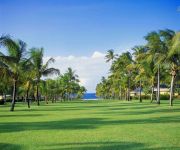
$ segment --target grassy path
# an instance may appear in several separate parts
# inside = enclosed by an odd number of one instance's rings
[[[58,150],[97,150],[117,150],[121,149],[123,150],[127,149],[132,150],[167,150],[180,149],[180,101],[176,101],[174,106],[172,108],[168,106],[168,102],[164,101],[159,107],[155,104],[150,104],[149,101],[141,104],[136,101],[131,102],[113,101],[90,101],[86,102],[60,103],[37,106],[33,105],[29,111],[25,104],[18,104],[14,112],[9,112],[9,106],[0,106],[0,149],[5,150],[13,149],[17,150],[21,149],[23,150],[27,149]]]

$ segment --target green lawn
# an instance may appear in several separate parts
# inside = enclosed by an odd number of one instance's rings
[[[115,150],[119,149],[126,150],[124,149],[137,150],[167,150],[180,149],[180,101],[177,100],[172,108],[168,106],[168,101],[163,101],[161,105],[151,104],[147,101],[140,104],[136,101],[129,102],[121,101],[94,101],[63,103],[58,103],[38,106],[34,105],[28,110],[27,106],[23,104],[17,104],[14,112],[9,112],[9,106],[0,106],[0,150],[23,149],[21,150],[29,149],[33,150],[37,149],[48,150],[91,150]]]

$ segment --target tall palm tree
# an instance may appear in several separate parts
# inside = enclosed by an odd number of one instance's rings
[[[174,83],[178,70],[178,66],[180,65],[179,61],[179,54],[177,46],[178,43],[179,45],[179,39],[178,34],[175,34],[175,32],[171,30],[167,29],[165,30],[160,30],[159,33],[161,40],[163,44],[163,54],[160,58],[160,62],[164,64],[170,64],[171,68],[171,73],[170,73],[172,77],[171,81],[170,96],[170,104],[172,107],[173,91]]]
[[[137,75],[135,79],[139,81],[139,101],[142,102],[142,98],[141,94],[142,90],[142,77],[143,79],[145,72],[145,68],[144,70],[145,66],[144,58],[146,51],[147,53],[147,48],[144,46],[135,46],[132,50],[134,51],[133,54],[135,57],[135,64],[134,64],[136,69],[137,69],[138,74]]]
[[[52,58],[50,58],[44,65],[43,62],[43,48],[34,48],[30,49],[30,56],[31,60],[34,70],[35,74],[36,88],[36,98],[38,107],[40,105],[39,100],[40,96],[39,98],[39,84],[42,76],[46,76],[45,77],[49,75],[55,74],[59,74],[61,72],[57,69],[53,68],[49,68],[49,64],[54,62],[55,60]]]
[[[16,98],[17,88],[17,84],[19,80],[20,76],[26,69],[26,62],[27,62],[24,56],[26,51],[26,44],[22,41],[20,40],[16,41],[11,38],[12,37],[5,35],[7,36],[1,36],[0,39],[0,45],[4,46],[7,50],[8,54],[6,55],[2,53],[0,53],[0,59],[4,66],[4,70],[8,73],[11,78],[13,82],[13,93],[12,104],[10,110],[10,111],[14,111],[15,104]]]
[[[171,78],[170,93],[170,103],[171,107],[173,104],[173,100],[174,86],[176,78],[180,70],[180,41],[179,43],[180,39],[180,32],[177,32],[173,38],[172,41],[171,45],[172,44],[168,53],[168,60],[170,60],[169,63],[170,61],[171,71]]]
[[[161,61],[159,61],[163,59],[161,59],[163,52],[163,46],[162,46],[163,44],[161,40],[160,35],[158,32],[153,31],[153,32],[148,33],[146,37],[145,35],[145,39],[146,39],[148,43],[147,42],[147,46],[149,50],[147,53],[148,53],[148,60],[152,60],[155,62],[153,63],[157,65],[157,104],[160,104],[160,65]]]
[[[171,41],[175,33],[171,30],[167,29],[165,30],[160,30],[157,32],[154,31],[149,33],[145,38],[146,39],[148,43],[147,44],[148,49],[149,49],[147,53],[147,60],[151,60],[149,61],[154,63],[151,63],[155,65],[155,70],[157,67],[157,99],[157,103],[160,104],[160,68],[162,68],[162,66],[166,64],[167,60],[168,60],[167,57],[171,43]]]
[[[130,93],[131,79],[132,72],[134,69],[134,67],[131,53],[129,52],[125,52],[127,53],[123,53],[120,57],[120,61],[123,65],[124,69],[124,71],[126,78],[124,79],[127,79],[127,100],[130,101]]]
[[[121,84],[122,84],[121,86],[125,83],[126,83],[126,88],[125,93],[127,101],[128,100],[130,100],[130,80],[133,67],[131,66],[133,65],[132,62],[132,55],[128,52],[124,53],[123,53],[113,62],[110,70],[113,75],[114,73],[114,77],[117,78],[117,77],[120,78],[116,80],[122,79],[120,80],[122,81]],[[121,87],[120,89],[118,89],[122,91]],[[115,79],[111,80],[114,81],[114,80]]]

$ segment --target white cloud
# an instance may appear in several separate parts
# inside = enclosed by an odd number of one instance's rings
[[[92,58],[101,58],[105,56],[106,55],[100,52],[96,51],[95,51],[92,56]]]
[[[60,69],[60,72],[63,73],[67,70],[68,67],[71,67],[77,72],[75,73],[79,75],[80,83],[80,84],[86,87],[89,93],[90,92],[95,92],[95,88],[97,84],[101,79],[102,76],[107,76],[107,75],[110,65],[109,63],[106,63],[104,58],[105,54],[97,51],[96,51],[91,55],[93,56],[72,56],[74,55],[66,56],[59,56],[53,57],[56,61],[50,66],[54,66],[52,67]],[[46,60],[51,57],[45,57],[44,59],[46,62]]]

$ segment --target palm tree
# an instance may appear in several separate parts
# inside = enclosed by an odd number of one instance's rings
[[[78,76],[79,75],[75,74],[75,70],[71,70],[73,69],[69,67],[66,72],[66,73],[68,76],[70,81],[74,81],[79,82]]]
[[[160,104],[160,65],[161,61],[159,61],[163,59],[161,59],[163,52],[163,46],[162,46],[163,44],[161,40],[160,35],[158,32],[153,31],[153,32],[148,33],[148,35],[144,37],[146,38],[144,39],[146,39],[148,43],[147,44],[148,50],[149,48],[148,55],[149,57],[147,58],[153,60],[154,62],[157,66],[157,104]]]
[[[22,41],[21,40],[15,41],[9,36],[5,35],[7,36],[1,36],[0,39],[0,45],[3,45],[7,50],[8,54],[6,55],[5,55],[2,53],[0,53],[0,59],[3,64],[3,67],[5,71],[10,76],[13,81],[13,93],[12,104],[10,110],[10,111],[14,111],[15,104],[16,98],[17,88],[17,84],[20,78],[20,76],[26,69],[26,62],[27,62],[24,56],[24,55],[26,51],[26,44]]]
[[[105,56],[106,60],[106,62],[112,61],[117,58],[118,55],[116,54],[114,54],[114,50],[112,49],[111,49],[107,51],[107,55]]]
[[[69,67],[66,72],[65,75],[65,77],[66,75],[68,79],[67,86],[67,90],[66,88],[67,92],[68,100],[70,100],[71,96],[70,96],[73,92],[73,87],[74,83],[79,82],[78,76],[79,75],[75,74],[75,70],[71,70],[73,69]]]
[[[30,66],[31,69],[27,72],[24,73],[22,79],[23,77],[22,83],[23,81],[22,86],[25,91],[25,95],[24,93],[25,97],[24,95],[25,99],[25,103],[26,101],[28,105],[28,108],[30,108],[30,104],[29,93],[32,88],[34,84],[34,79],[33,81],[34,77],[34,74],[32,66]]]
[[[135,57],[135,63],[134,65],[136,66],[134,66],[138,73],[135,79],[138,81],[139,81],[139,101],[142,102],[141,91],[142,93],[142,78],[144,77],[145,71],[145,66],[146,68],[144,60],[144,56],[147,51],[147,48],[144,46],[135,46],[132,50],[134,51],[133,54]]]
[[[130,93],[131,79],[132,72],[134,69],[134,67],[131,53],[129,52],[125,52],[127,53],[123,53],[119,58],[120,58],[120,63],[122,63],[122,67],[124,67],[124,68],[123,70],[126,77],[125,76],[125,81],[127,78],[127,97],[126,97],[129,102],[130,100]]]
[[[171,78],[170,93],[170,103],[171,107],[173,104],[173,100],[174,86],[176,77],[178,74],[180,70],[180,41],[179,43],[180,39],[180,32],[177,32],[174,36],[172,40],[172,41],[171,45],[172,44],[168,53],[168,60],[170,60],[169,63],[170,61],[171,71]]]
[[[54,62],[55,60],[52,58],[50,58],[44,65],[43,62],[43,48],[34,48],[30,49],[30,56],[31,60],[34,70],[35,74],[36,88],[36,98],[38,107],[40,105],[39,100],[40,96],[39,98],[39,84],[42,76],[46,76],[45,77],[49,75],[55,74],[59,74],[60,73],[58,69],[53,68],[49,68],[49,64]]]
[[[84,86],[80,86],[80,87],[77,93],[78,97],[77,95],[78,98],[82,98],[85,92],[87,91],[85,87]]]
[[[178,67],[180,63],[179,62],[179,53],[177,48],[177,44],[179,44],[179,38],[177,34],[175,36],[175,32],[171,30],[167,29],[165,30],[160,30],[159,33],[161,40],[163,44],[163,51],[164,49],[163,53],[160,58],[160,62],[166,64],[170,64],[171,66],[171,74],[172,78],[171,80],[170,97],[170,104],[172,107],[172,99],[173,93],[174,81],[176,77],[178,71]],[[167,56],[168,54],[168,58]]]
[[[117,92],[118,90],[116,90],[116,87],[117,85],[119,89],[119,93],[123,92],[122,91],[122,84],[123,86],[125,82],[127,86],[125,86],[126,90],[125,88],[126,93],[125,91],[126,99],[129,100],[130,100],[130,80],[133,68],[132,57],[130,53],[128,52],[124,53],[122,53],[112,64],[111,69],[110,67],[110,72],[112,73],[110,78],[108,78],[108,82],[110,85],[112,91],[112,88],[114,88],[113,91],[113,93]],[[118,80],[118,83],[120,79],[121,81],[121,85],[118,85],[116,83]],[[122,96],[119,97],[122,97],[123,96],[120,94],[118,94]],[[120,89],[119,87],[120,86]]]
[[[10,90],[12,88],[8,85],[11,85],[12,81],[11,83],[11,79],[10,79],[8,74],[6,74],[6,72],[3,67],[3,65],[4,64],[0,63],[0,94],[2,94],[4,102],[5,104],[6,102],[6,96]]]

